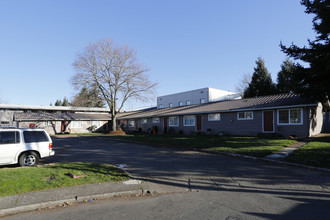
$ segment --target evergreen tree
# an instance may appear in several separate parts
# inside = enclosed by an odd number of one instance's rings
[[[298,85],[297,81],[294,75],[294,74],[297,70],[298,66],[291,61],[290,59],[286,59],[281,66],[281,69],[277,76],[277,85],[276,85],[278,93],[293,93],[295,92]]]
[[[89,90],[85,87],[83,87],[79,93],[74,98],[72,102],[72,106],[79,107],[103,107],[105,106],[104,102],[101,97],[100,97],[96,87],[92,88],[94,89]]]
[[[322,102],[327,100],[330,93],[330,38],[330,0],[304,0],[300,3],[306,7],[305,13],[310,14],[315,14],[313,21],[313,28],[316,33],[316,38],[314,41],[308,40],[309,46],[299,47],[293,44],[289,47],[284,46],[281,41],[280,45],[283,52],[289,56],[305,62],[309,64],[309,67],[298,66],[294,73],[294,77],[297,79],[298,85],[296,91],[302,95]]]
[[[55,105],[56,106],[62,106],[62,101],[60,100],[56,100]]]
[[[65,96],[62,103],[62,106],[70,106],[70,104],[67,98]]]
[[[270,74],[265,66],[264,61],[261,57],[259,57],[256,62],[256,66],[257,65],[254,69],[254,73],[253,73],[251,81],[246,89],[245,88],[244,94],[244,98],[254,97],[267,95],[276,94],[276,88],[273,82]]]

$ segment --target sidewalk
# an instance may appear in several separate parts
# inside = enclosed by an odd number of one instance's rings
[[[267,158],[276,159],[280,159],[286,157],[294,151],[307,144],[309,142],[297,142],[293,144],[278,151],[271,154],[265,157]]]
[[[92,202],[97,199],[105,199],[118,196],[133,195],[143,195],[151,193],[164,193],[185,191],[185,189],[175,187],[171,187],[139,180],[131,179],[131,180],[120,182],[111,182],[70,187],[52,189],[48,190],[26,193],[19,195],[15,195],[3,197],[0,197],[0,217],[30,211],[32,211],[43,208],[55,207],[59,207],[81,202]]]

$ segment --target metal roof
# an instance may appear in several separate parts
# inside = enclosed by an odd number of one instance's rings
[[[0,109],[20,110],[31,110],[50,111],[64,111],[83,112],[105,112],[109,113],[111,111],[110,110],[106,108],[86,107],[82,107],[62,106],[49,106],[29,105],[24,105],[6,104],[0,104]]]
[[[313,106],[317,106],[317,102],[304,98],[298,95],[292,94],[280,94],[276,95],[267,96],[252,98],[235,100],[214,102],[202,104],[184,106],[180,107],[158,109],[146,111],[139,111],[120,113],[118,119],[127,119],[142,118],[153,117],[166,116],[183,115],[196,114],[207,113],[220,112],[243,111],[247,111],[269,109],[274,109],[296,107]]]
[[[95,114],[87,113],[89,114],[79,113],[36,113],[28,112],[30,113],[24,112],[26,113],[15,113],[14,116],[14,120],[17,121],[106,121],[111,120],[111,115],[109,114]]]

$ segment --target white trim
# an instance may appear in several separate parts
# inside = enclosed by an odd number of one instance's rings
[[[147,118],[142,118],[141,120],[141,124],[146,124],[148,120]]]
[[[195,126],[196,124],[196,116],[194,115],[187,115],[183,116],[183,125],[186,126]],[[185,118],[188,117],[193,117],[194,119],[193,123],[194,121],[194,123],[190,125],[185,124]]]
[[[277,125],[303,125],[303,113],[304,113],[302,108],[292,108],[288,109],[285,109],[277,110]],[[291,110],[298,110],[296,109],[300,110],[300,114],[301,122],[299,123],[291,123],[290,120],[290,114]],[[287,110],[289,114],[288,115],[288,123],[280,123],[279,118],[279,111],[285,111],[283,110]]]
[[[172,117],[168,117],[168,126],[171,127],[178,127],[180,123],[180,119],[179,116],[170,116]],[[178,124],[174,125],[171,125],[170,122],[170,118],[178,118]]]
[[[263,133],[275,133],[275,123],[274,118],[275,120],[274,114],[274,110],[265,110],[268,111],[272,111],[273,113],[273,131],[265,131],[264,128],[264,111],[262,111],[262,129]]]
[[[254,118],[254,116],[253,111],[239,111],[241,112],[237,112],[237,120],[253,120]],[[250,118],[246,118],[246,113],[248,113],[248,112],[252,113],[252,117]],[[244,118],[239,118],[239,113],[244,113]]]
[[[208,116],[208,121],[220,121],[221,119],[221,114],[219,113],[209,113]],[[218,114],[219,115],[219,119],[210,119],[210,115],[217,115]]]

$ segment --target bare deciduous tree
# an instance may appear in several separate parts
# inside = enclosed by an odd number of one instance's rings
[[[113,131],[117,130],[116,125],[116,119],[118,114],[121,110],[128,99],[133,98],[143,101],[147,101],[154,92],[156,84],[151,82],[145,73],[149,70],[137,61],[135,50],[126,46],[127,45],[121,46],[115,45],[111,39],[105,39],[94,43],[90,43],[83,51],[78,52],[74,63],[73,63],[76,73],[72,79],[73,85],[79,88],[84,87],[90,89],[96,86],[101,95],[109,107],[112,117],[112,129]]]
[[[244,92],[249,85],[251,81],[252,77],[252,75],[248,73],[247,73],[243,75],[238,85],[235,86],[236,92],[243,95],[244,93]]]
[[[1,90],[0,92],[0,104],[7,102],[7,101],[1,98]]]

